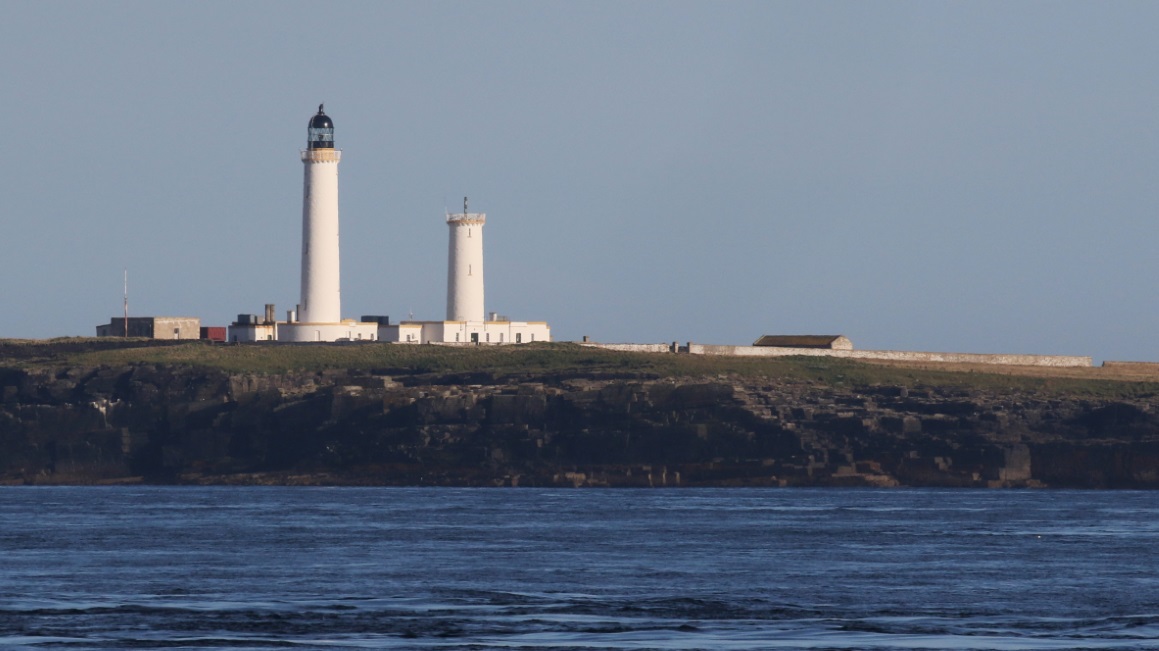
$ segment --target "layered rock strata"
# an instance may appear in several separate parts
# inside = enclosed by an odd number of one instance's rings
[[[105,482],[509,486],[1021,486],[1159,488],[1159,398],[1119,399],[1043,396],[1031,392],[885,386],[845,388],[772,378],[665,378],[564,373],[532,377],[496,377],[486,373],[450,375],[398,375],[337,371],[258,376],[136,363],[130,366],[57,370],[0,369],[0,483],[80,484]]]

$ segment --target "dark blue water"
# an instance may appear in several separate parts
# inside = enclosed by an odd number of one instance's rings
[[[1019,491],[722,489],[642,490],[207,488],[0,488],[0,648],[43,649],[519,648],[650,649],[1138,649],[1159,647],[1159,493]]]

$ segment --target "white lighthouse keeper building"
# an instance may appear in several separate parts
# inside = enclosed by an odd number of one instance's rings
[[[289,323],[279,324],[276,339],[283,341],[333,341],[341,339],[374,339],[377,334],[377,324],[364,324],[341,319],[338,188],[338,167],[342,152],[335,147],[333,122],[320,105],[318,111],[309,121],[307,148],[300,153],[304,167],[301,274],[301,300]]]

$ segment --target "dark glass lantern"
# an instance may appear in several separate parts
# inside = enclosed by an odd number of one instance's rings
[[[311,118],[308,129],[308,148],[312,150],[315,149],[334,149],[334,129],[332,120],[323,112],[323,105],[319,105],[319,109],[317,114]]]

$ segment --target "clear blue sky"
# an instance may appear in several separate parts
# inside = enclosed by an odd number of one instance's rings
[[[324,101],[344,153],[341,168],[343,314],[441,319],[445,311],[446,231],[442,213],[470,195],[472,211],[486,211],[487,308],[518,319],[549,320],[557,339],[647,342],[749,343],[762,333],[844,333],[860,348],[1093,355],[1097,359],[1159,360],[1159,218],[1159,38],[1159,3],[1147,2],[662,2],[196,2],[7,3],[0,31],[0,117],[8,133],[0,163],[1,338],[86,335],[121,311],[122,269],[129,268],[132,313],[197,316],[215,326],[273,302],[281,313],[298,301],[302,170],[298,156],[312,112]]]

